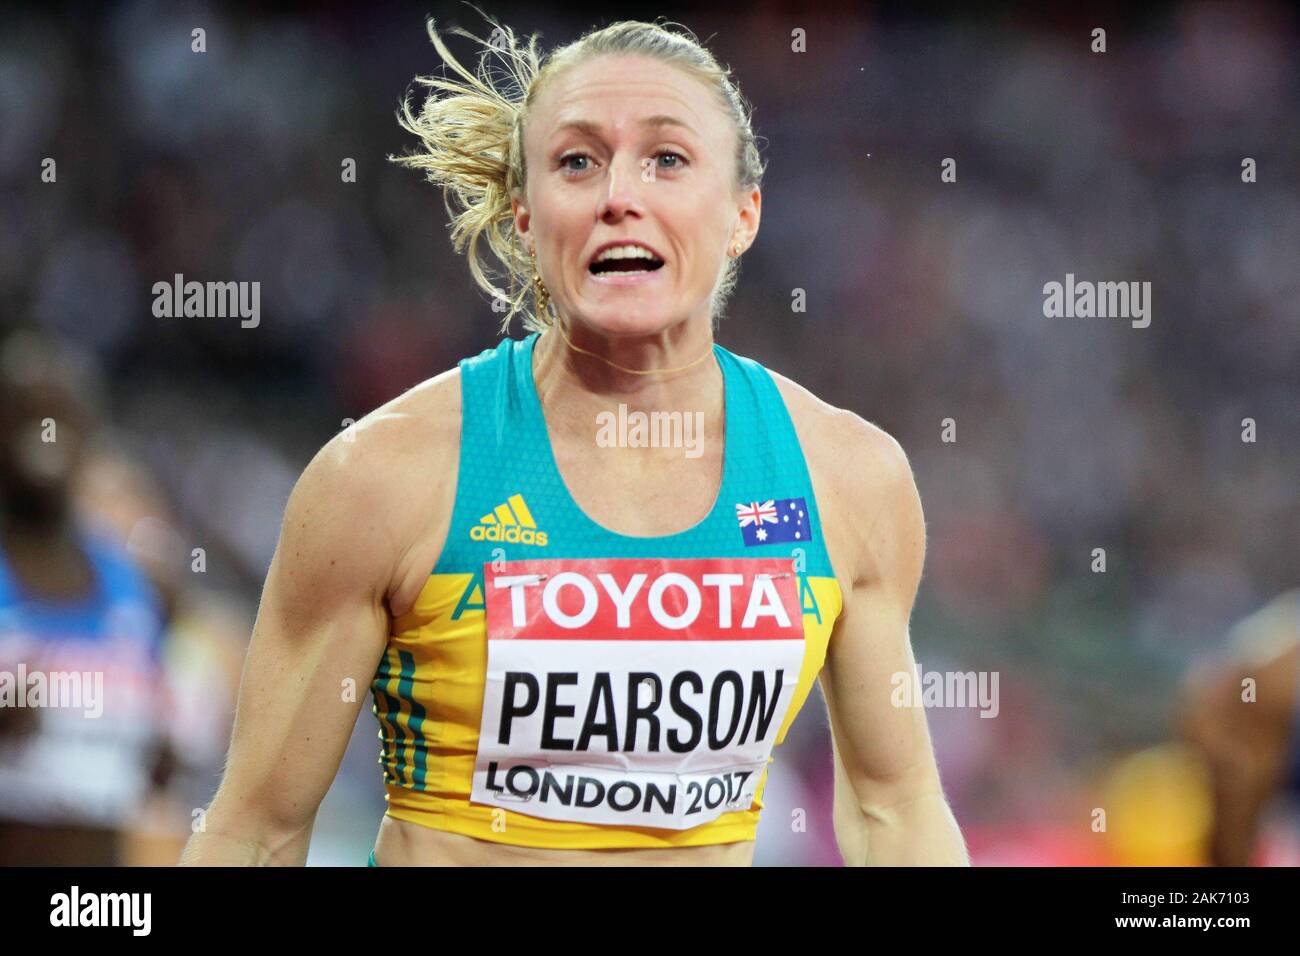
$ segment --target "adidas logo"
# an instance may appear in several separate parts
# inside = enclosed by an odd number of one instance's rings
[[[477,541],[499,541],[546,546],[548,542],[547,532],[536,530],[536,523],[522,496],[515,493],[505,503],[497,506],[492,513],[483,516],[477,524],[469,530],[471,539]]]

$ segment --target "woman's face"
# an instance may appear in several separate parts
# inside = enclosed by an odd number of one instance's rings
[[[686,320],[709,321],[710,297],[732,245],[738,238],[747,249],[758,228],[761,196],[757,188],[738,194],[735,187],[735,131],[712,91],[684,71],[650,58],[637,56],[603,56],[561,72],[542,87],[524,129],[528,188],[512,202],[518,234],[536,253],[539,271],[561,316],[611,335],[649,335]],[[662,265],[645,271],[642,259],[591,267],[599,250],[610,244],[639,243],[648,248]],[[632,274],[597,274],[608,269]]]

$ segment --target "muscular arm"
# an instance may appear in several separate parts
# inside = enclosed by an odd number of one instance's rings
[[[1189,678],[1177,723],[1180,736],[1200,751],[1210,773],[1215,813],[1208,848],[1211,865],[1248,867],[1254,858],[1262,814],[1281,788],[1285,771],[1297,671],[1297,652],[1294,648],[1269,659],[1201,667]],[[1247,677],[1256,681],[1258,699],[1243,701],[1243,682]]]
[[[393,575],[398,548],[375,498],[381,492],[373,463],[367,463],[357,446],[339,437],[328,443],[304,471],[290,497],[246,657],[225,775],[199,831],[190,838],[182,857],[182,865],[303,865],[316,812],[336,773],[388,636],[385,591]],[[355,692],[345,697],[344,686],[350,679]]]
[[[924,559],[924,525],[919,498],[905,454],[892,438],[848,412],[840,412],[836,428],[841,437],[836,470],[840,493],[831,500],[854,504],[872,516],[865,529],[849,531],[839,555],[850,581],[843,612],[833,634],[821,680],[829,711],[835,756],[834,829],[842,855],[847,865],[970,865],[963,839],[943,793],[923,707],[893,706],[895,675],[906,674],[909,681],[916,670],[907,629]]]

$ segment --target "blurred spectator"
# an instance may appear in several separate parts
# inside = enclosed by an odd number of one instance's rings
[[[164,614],[162,665],[171,701],[167,731],[174,766],[166,787],[153,792],[130,836],[124,861],[129,865],[175,865],[196,821],[193,813],[210,802],[220,778],[233,719],[243,657],[252,623],[244,600],[199,584],[206,576],[207,550],[188,547],[162,492],[138,464],[121,451],[101,447],[88,462],[77,490],[79,507],[113,529],[157,589]]]
[[[169,761],[164,739],[169,714],[161,664],[161,607],[155,591],[111,535],[78,520],[71,495],[97,422],[89,370],[32,332],[20,332],[0,341],[0,864],[56,864],[109,865],[124,861],[123,843],[152,791],[166,782]]]

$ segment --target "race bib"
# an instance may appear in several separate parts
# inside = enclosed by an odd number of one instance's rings
[[[796,689],[805,647],[798,581],[785,558],[740,559],[641,559],[527,560],[484,565],[488,651],[485,691],[471,801],[546,819],[684,830],[751,806],[761,776]]]

